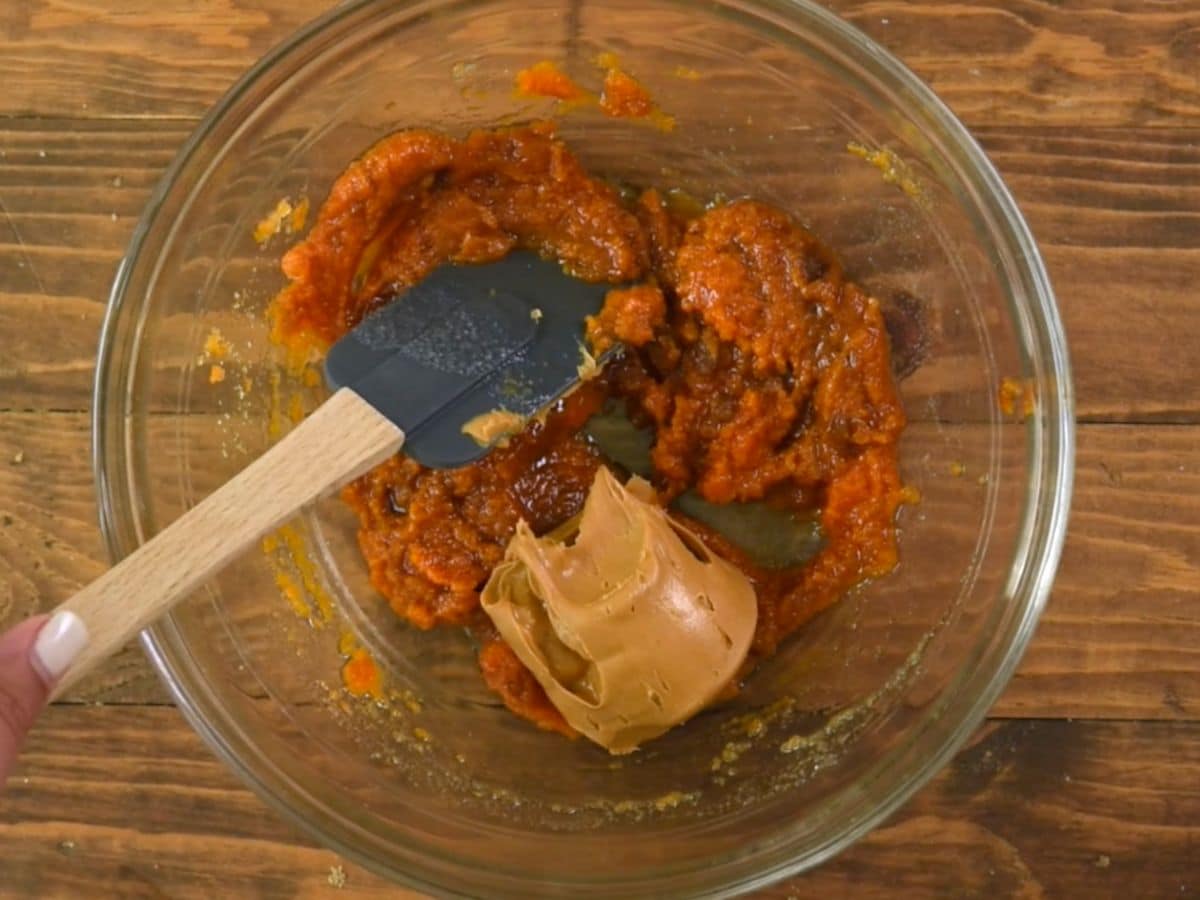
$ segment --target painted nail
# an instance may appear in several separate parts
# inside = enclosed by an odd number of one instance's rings
[[[34,665],[48,681],[53,682],[62,676],[86,646],[89,638],[86,626],[79,616],[69,611],[62,611],[54,615],[40,630],[32,651]]]

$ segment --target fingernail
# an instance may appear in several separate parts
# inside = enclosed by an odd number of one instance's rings
[[[79,616],[69,610],[54,614],[38,633],[32,652],[34,664],[49,681],[55,681],[62,676],[86,646],[89,638],[86,626]]]

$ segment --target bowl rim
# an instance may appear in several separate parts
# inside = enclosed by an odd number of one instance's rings
[[[693,895],[714,896],[756,889],[822,864],[885,820],[941,770],[977,727],[1009,681],[1030,640],[1049,595],[1065,539],[1073,483],[1075,443],[1074,400],[1066,338],[1046,269],[1033,237],[1006,185],[978,143],[934,92],[893,55],[861,31],[809,0],[749,0],[750,7],[808,21],[876,78],[911,97],[908,109],[928,117],[977,185],[1008,247],[1017,279],[1004,278],[1023,293],[1033,319],[1026,324],[1046,372],[1034,372],[1040,417],[1033,417],[1035,467],[1028,478],[1019,544],[1028,551],[1019,583],[1008,585],[1011,592],[1028,598],[996,664],[983,678],[977,670],[966,680],[977,686],[950,736],[930,753],[926,747],[907,779],[897,781],[871,809],[803,859],[786,858]],[[134,548],[116,522],[124,479],[110,471],[111,421],[123,420],[117,431],[128,439],[129,423],[109,412],[112,402],[127,404],[126,391],[112,390],[116,336],[131,303],[130,280],[180,174],[237,101],[280,63],[338,24],[364,12],[375,0],[350,0],[304,25],[253,64],[207,113],[177,153],[148,200],[115,275],[100,333],[92,400],[92,456],[101,531],[111,560],[117,561]],[[203,713],[199,702],[176,677],[168,644],[175,629],[168,619],[141,634],[142,646],[186,720],[235,774],[288,821],[344,857],[400,883],[445,895],[446,885],[406,870],[400,871],[312,823],[301,809],[310,798],[294,786],[289,802],[242,755],[255,752],[252,743],[239,735],[240,753]],[[637,891],[640,885],[613,880],[602,887]],[[400,0],[392,8],[421,7],[427,0]],[[563,882],[559,887],[582,888],[601,886]],[[916,740],[907,740],[903,748],[912,754]],[[1051,488],[1047,497],[1038,493],[1039,484]]]

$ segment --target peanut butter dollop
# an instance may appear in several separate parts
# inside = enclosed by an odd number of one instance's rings
[[[580,515],[541,539],[522,521],[482,593],[482,605],[505,640],[535,676],[571,727],[614,753],[626,753],[689,718],[713,700],[730,683],[747,654],[757,620],[757,604],[753,586],[737,568],[709,551],[696,535],[671,519],[653,500],[651,485],[636,477],[623,487],[606,468],[600,467]]]

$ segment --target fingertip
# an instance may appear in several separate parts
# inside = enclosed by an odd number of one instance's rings
[[[47,616],[37,616],[24,621],[0,635],[0,788],[14,763],[26,733],[49,696],[49,684],[35,663],[33,650],[39,635],[49,621]]]
[[[41,628],[37,634],[30,655],[31,664],[48,687],[52,687],[70,667],[89,642],[87,626],[76,613],[64,609],[54,614]]]

